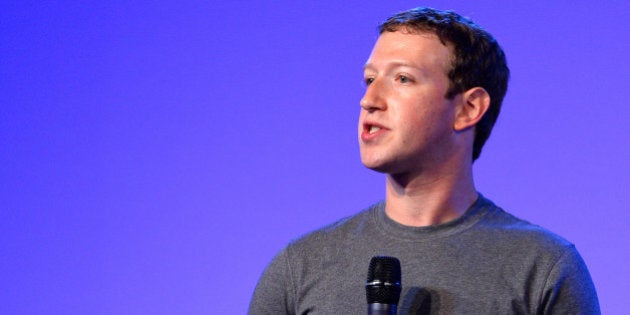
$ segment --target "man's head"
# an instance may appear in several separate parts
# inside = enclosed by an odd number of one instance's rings
[[[484,116],[475,126],[475,134],[472,157],[473,161],[479,157],[482,148],[489,136],[499,114],[502,102],[507,89],[509,73],[504,53],[494,38],[487,32],[470,20],[450,11],[442,11],[429,8],[416,8],[393,15],[379,26],[380,33],[391,32],[431,33],[436,35],[444,45],[452,45],[454,54],[450,70],[447,74],[450,82],[445,98],[451,99],[457,95],[475,87],[480,87],[486,90],[490,97],[490,105]]]

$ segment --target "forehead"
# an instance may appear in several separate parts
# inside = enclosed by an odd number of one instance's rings
[[[451,60],[453,55],[451,46],[443,44],[435,33],[427,32],[416,32],[402,31],[388,32],[386,31],[380,35],[366,64],[366,68],[373,67],[382,67],[394,63],[398,64],[403,63],[422,68],[433,68],[438,67],[442,69],[450,69]]]

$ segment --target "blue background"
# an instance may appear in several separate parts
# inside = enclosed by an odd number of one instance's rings
[[[481,1],[398,1],[394,2],[336,1],[168,1],[146,2],[108,1],[1,1],[0,20],[0,314],[160,314],[245,313],[257,279],[268,262],[288,241],[313,229],[358,211],[384,196],[384,176],[364,169],[359,160],[356,130],[362,86],[362,67],[377,36],[376,25],[392,13],[420,5],[454,10],[477,21],[496,37],[506,52],[512,75],[502,114],[475,168],[477,189],[514,214],[552,230],[575,243],[591,270],[604,314],[623,314],[630,287],[628,231],[630,171],[628,84],[629,80],[630,6],[626,1],[581,2]]]

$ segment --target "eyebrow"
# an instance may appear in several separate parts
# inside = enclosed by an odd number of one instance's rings
[[[386,64],[386,69],[393,69],[401,67],[407,67],[415,69],[423,73],[423,74],[426,73],[426,69],[422,67],[416,65],[409,62],[403,61],[393,61]],[[364,71],[370,69],[375,69],[374,65],[370,63],[366,63],[363,68]]]

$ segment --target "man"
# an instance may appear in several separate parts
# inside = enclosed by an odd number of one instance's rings
[[[365,314],[366,304],[364,286],[370,258],[379,254],[400,258],[403,277],[399,314],[430,314],[598,314],[598,300],[587,268],[573,245],[548,231],[510,215],[476,192],[471,169],[497,118],[506,89],[509,73],[503,52],[493,37],[471,21],[452,12],[418,8],[396,14],[380,26],[380,35],[364,68],[366,91],[360,102],[359,140],[362,163],[367,167],[386,174],[386,200],[355,215],[311,233],[293,242],[277,255],[261,277],[250,306],[251,314]]]

